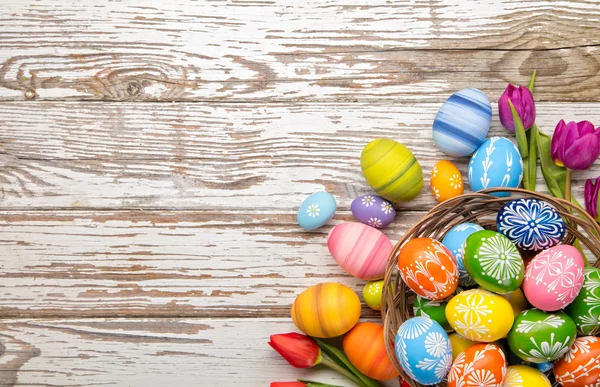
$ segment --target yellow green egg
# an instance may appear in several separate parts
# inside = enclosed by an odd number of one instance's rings
[[[368,143],[363,150],[361,156],[361,169],[367,182],[376,193],[386,199],[394,203],[410,201],[419,194],[423,186],[423,175],[422,170],[417,160],[410,150],[399,142],[386,138],[379,138]]]
[[[381,310],[382,294],[383,285],[384,281],[382,280],[368,282],[365,286],[363,290],[363,298],[366,304],[372,309],[377,310]]]

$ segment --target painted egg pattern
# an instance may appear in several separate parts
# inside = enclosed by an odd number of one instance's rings
[[[384,336],[384,326],[378,323],[368,322],[364,322],[358,324],[344,336],[343,347],[345,353],[352,364],[360,371],[367,376],[376,380],[387,380],[398,377],[399,374],[391,361],[387,353]]]
[[[384,281],[382,280],[368,282],[365,286],[363,290],[363,298],[366,304],[372,309],[377,310],[381,310],[382,296],[383,285]]]
[[[507,370],[506,360],[503,351],[497,346],[493,344],[477,344],[467,349],[458,356],[452,365],[451,369],[448,376],[448,387],[503,387]]]
[[[432,171],[430,182],[431,191],[438,202],[443,202],[451,198],[462,194],[464,190],[462,175],[456,166],[452,162],[445,160],[437,162]]]
[[[391,203],[379,196],[375,195],[363,195],[354,199],[351,204],[351,210],[355,218],[364,224],[377,228],[384,228],[391,224],[396,216],[396,212]]]
[[[488,97],[480,90],[468,87],[450,96],[441,107],[436,116],[432,127],[434,143],[441,151],[450,156],[459,157],[470,155],[481,145],[488,133],[492,119],[492,108]]]
[[[299,330],[310,336],[321,338],[337,337],[349,331],[358,321],[360,317],[361,307],[360,300],[354,291],[348,287],[344,285],[336,283],[324,283],[317,285],[311,286],[298,295],[293,304],[291,312],[293,322]]]
[[[498,293],[507,293],[515,290],[519,288],[523,280],[524,272],[524,264],[519,252],[513,243],[505,236],[497,232],[489,230],[482,230],[474,233],[469,236],[466,241],[464,251],[464,265],[471,278],[485,289]]]
[[[465,268],[463,259],[464,253],[464,244],[468,236],[484,228],[474,223],[462,223],[450,229],[441,242],[452,254],[456,261],[459,272],[459,286],[469,287],[473,286],[477,283],[470,277]]]
[[[422,384],[429,385],[441,382],[448,373],[452,362],[452,357],[451,346],[448,335],[438,323],[426,317],[414,317],[405,321],[400,327],[396,335],[395,342],[395,348],[396,356],[402,368],[410,378]]]
[[[523,283],[523,291],[529,302],[536,308],[547,311],[555,311],[563,308],[572,302],[577,296],[582,288],[584,276],[584,264],[582,256],[575,247],[568,245],[557,245],[536,255],[528,265]]]
[[[423,175],[422,170],[417,160],[409,149],[400,143],[387,138],[381,138],[372,141],[366,145],[361,154],[361,169],[366,180],[370,187],[380,196],[394,203],[410,201],[420,193],[423,185]]]
[[[517,365],[513,366],[509,366],[507,370],[505,385],[504,387],[551,387],[551,383],[545,375],[538,370],[524,365]]]
[[[317,192],[307,197],[300,206],[297,216],[298,223],[303,229],[312,230],[321,227],[331,220],[336,210],[336,202],[333,196],[327,192],[321,191],[322,192]]]
[[[536,309],[532,309],[520,313],[515,320],[514,324],[507,337],[509,346],[513,352],[523,360],[534,363],[542,363],[556,360],[562,356],[568,351],[576,337],[576,328],[575,324],[569,316],[562,312],[547,313]]]
[[[514,144],[509,140],[503,137],[491,137],[485,141],[473,155],[469,163],[468,178],[472,191],[478,191],[490,188],[503,187],[516,188],[520,185],[523,175],[523,162],[520,153]],[[493,196],[502,197],[510,196],[508,192],[496,192]]]
[[[510,304],[507,300],[500,296],[484,290],[478,289],[473,289],[462,292],[450,299],[446,308],[446,318],[453,329],[458,333],[469,340],[483,342],[492,342],[503,338],[510,330],[514,321],[512,309]]]
[[[579,334],[593,336],[600,333],[600,269],[590,267],[586,267],[584,273],[584,280],[582,288],[580,292],[573,302],[569,304],[565,311],[576,323]]]
[[[358,278],[365,280],[375,280],[383,278],[387,263],[388,256],[393,247],[390,241],[381,231],[363,224],[354,222],[345,222],[337,225],[330,231],[327,242],[328,247],[332,256],[341,267],[348,273]]]
[[[449,296],[456,290],[458,283],[458,269],[455,261],[450,252],[438,241],[428,238],[415,238],[406,243],[402,248],[398,257],[398,269],[405,284],[417,294],[431,300],[440,300]]]
[[[554,363],[554,372],[556,379],[562,386],[569,387],[598,387],[600,380],[600,338],[591,336],[578,337],[573,345],[564,357]]]
[[[531,199],[518,199],[506,203],[499,211],[497,215],[497,230],[504,235],[520,249],[538,251],[544,250],[559,244],[565,233],[565,225],[563,220],[556,210],[547,203],[539,200]]]
[[[446,318],[445,314],[445,310],[447,305],[447,301],[435,301],[429,300],[420,296],[417,296],[414,302],[413,307],[413,312],[415,316],[419,316],[426,317],[430,318],[437,322],[446,330],[452,330]]]

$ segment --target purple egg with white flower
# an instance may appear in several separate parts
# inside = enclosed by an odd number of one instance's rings
[[[355,218],[360,222],[376,228],[385,228],[395,220],[396,212],[391,203],[380,196],[374,195],[363,195],[354,199],[351,204],[351,210]]]

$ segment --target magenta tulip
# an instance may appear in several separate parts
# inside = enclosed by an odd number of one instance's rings
[[[584,195],[586,211],[595,219],[600,222],[598,215],[598,195],[600,188],[600,176],[595,181],[591,179],[588,179],[585,184],[585,191]]]
[[[524,129],[527,130],[533,126],[536,117],[535,104],[531,91],[526,87],[521,86],[517,87],[511,84],[509,84],[500,98],[498,102],[499,117],[503,127],[510,131],[514,132],[515,130],[512,112],[508,101],[510,100],[523,124]]]
[[[553,135],[551,147],[552,159],[557,165],[566,167],[571,170],[584,170],[589,168],[600,155],[600,128],[595,129],[592,123],[588,121],[574,122],[565,123],[562,119],[558,124]]]

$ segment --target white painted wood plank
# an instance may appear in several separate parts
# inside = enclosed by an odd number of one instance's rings
[[[449,0],[442,2],[419,1],[403,2],[345,0],[275,1],[177,1],[149,0],[142,5],[131,1],[108,2],[43,0],[39,1],[5,0],[0,10],[0,100],[19,100],[32,97],[39,99],[156,100],[365,100],[384,99],[412,101],[439,100],[451,90],[471,86],[491,89],[499,93],[508,81],[525,83],[534,67],[547,82],[539,85],[537,91],[543,99],[555,101],[598,101],[598,67],[600,35],[596,27],[600,19],[600,10],[594,2],[580,1],[559,2],[537,1],[475,1]]]
[[[266,344],[271,334],[296,331],[290,319],[229,319],[147,319],[3,320],[0,327],[0,387],[63,386],[67,387],[100,386],[162,387],[175,383],[179,386],[203,386],[226,387],[237,385],[252,387],[265,387],[272,381],[292,381],[301,376],[351,387],[352,383],[327,370],[297,370],[288,364]],[[396,386],[397,382],[391,381],[385,386]]]
[[[429,176],[435,161],[448,158],[435,148],[431,138],[431,125],[440,104],[429,103],[413,104],[368,103],[326,104],[254,104],[242,105],[195,103],[160,104],[156,103],[67,103],[11,103],[0,105],[0,119],[3,123],[1,141],[4,154],[0,154],[0,205],[4,208],[159,208],[228,211],[235,210],[292,212],[308,194],[325,189],[335,195],[340,209],[348,209],[352,198],[371,191],[361,174],[359,159],[362,148],[372,139],[385,136],[401,141],[414,152],[424,171],[426,184],[419,198],[399,208],[421,210],[431,208],[435,203],[428,187]],[[558,103],[539,102],[537,106],[539,126],[550,135],[559,119],[574,120],[588,119],[600,125],[600,104]],[[584,179],[600,176],[600,163],[591,170],[574,174],[574,193],[582,199]],[[495,115],[490,135],[514,136],[501,127]],[[452,158],[466,178],[467,158]],[[538,189],[545,190],[540,173]]]

